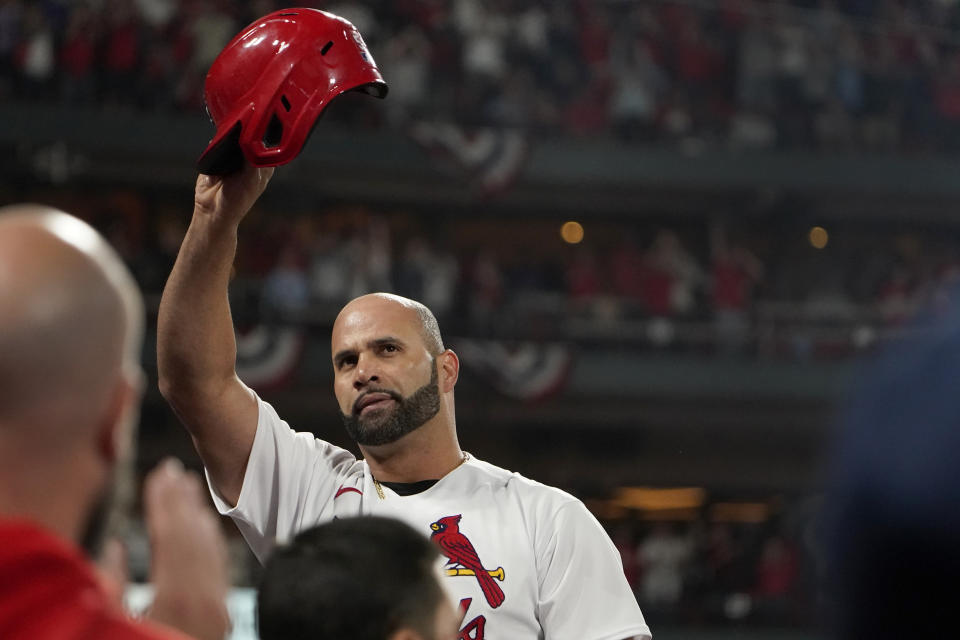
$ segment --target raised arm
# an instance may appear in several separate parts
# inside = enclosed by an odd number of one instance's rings
[[[193,218],[164,291],[159,310],[157,343],[159,384],[161,392],[191,434],[197,450],[217,491],[229,504],[236,504],[242,485],[246,465],[256,432],[258,413],[256,401],[250,389],[240,381],[235,372],[236,344],[227,291],[236,250],[238,225],[268,184],[274,170],[245,166],[241,172],[224,177],[200,175],[196,183]]]

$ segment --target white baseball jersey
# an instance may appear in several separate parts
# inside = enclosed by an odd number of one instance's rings
[[[652,636],[624,575],[619,553],[594,517],[579,500],[567,494],[471,457],[427,490],[403,497],[384,485],[381,500],[366,462],[307,433],[295,433],[269,404],[259,399],[259,421],[238,504],[232,509],[213,491],[216,507],[235,521],[256,556],[263,562],[275,542],[285,542],[302,529],[339,517],[372,514],[397,518],[435,540],[447,558],[445,588],[466,611],[460,640],[621,640],[634,637],[648,639]]]

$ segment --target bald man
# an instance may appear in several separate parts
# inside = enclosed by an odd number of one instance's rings
[[[454,395],[460,364],[457,354],[444,346],[434,315],[420,303],[389,294],[371,294],[353,300],[342,309],[334,324],[331,343],[335,393],[344,425],[362,453],[362,460],[307,433],[296,433],[235,374],[236,347],[227,294],[239,223],[266,187],[273,170],[248,167],[226,179],[201,175],[197,181],[193,219],[163,295],[158,323],[158,362],[161,390],[190,432],[205,466],[215,502],[222,513],[230,515],[262,562],[276,541],[287,541],[301,529],[339,517],[370,514],[398,518],[437,543],[445,561],[445,586],[465,614],[458,638],[480,640],[485,637],[518,640],[619,640],[651,636],[624,575],[618,552],[594,518],[576,498],[478,460],[460,449],[456,429]]]
[[[131,275],[101,236],[85,223],[60,211],[32,204],[0,208],[0,605],[0,636],[6,640],[65,639],[170,639],[186,637],[176,632],[127,620],[116,602],[112,602],[86,554],[99,548],[117,475],[130,471],[132,434],[140,403],[143,375],[139,365],[143,334],[143,303]],[[199,480],[190,478],[174,463],[169,463],[148,478],[145,505],[151,537],[156,594],[151,616],[205,640],[221,640],[227,627],[225,606],[225,550],[212,512],[204,508]],[[181,542],[190,530],[192,551]]]

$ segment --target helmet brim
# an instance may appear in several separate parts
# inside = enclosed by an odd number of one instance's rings
[[[244,166],[244,156],[240,143],[240,138],[242,130],[242,122],[238,120],[230,128],[224,128],[216,134],[197,161],[196,166],[199,173],[210,175],[226,175],[237,172]]]

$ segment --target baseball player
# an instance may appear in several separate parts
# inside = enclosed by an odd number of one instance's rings
[[[345,90],[362,91],[382,99],[388,90],[358,31],[342,18],[308,8],[276,11],[245,28],[222,52],[208,74],[204,96],[218,132],[199,160],[193,219],[164,292],[158,318],[158,366],[161,391],[190,432],[204,465],[217,508],[233,518],[260,561],[265,560],[275,542],[288,540],[300,530],[340,516],[377,515],[398,518],[435,542],[445,558],[444,582],[465,615],[459,638],[614,640],[651,637],[624,575],[618,552],[601,527],[578,499],[472,457],[458,446],[453,395],[461,364],[456,354],[444,346],[434,315],[420,303],[388,294],[367,295],[350,302],[338,315],[332,333],[334,388],[345,427],[362,452],[362,458],[293,429],[235,374],[236,346],[227,293],[240,222],[268,184],[274,167],[296,157],[325,106]]]
[[[460,366],[458,356],[444,345],[433,313],[417,302],[388,294],[370,294],[353,300],[339,313],[332,331],[334,390],[346,429],[357,442],[363,459],[292,428],[235,374],[236,345],[227,294],[239,223],[269,182],[273,169],[249,167],[226,177],[198,176],[192,221],[163,294],[158,321],[158,366],[161,391],[192,435],[220,512],[233,518],[257,557],[265,561],[275,540],[286,541],[300,529],[338,517],[372,514],[397,518],[435,540],[446,558],[446,584],[466,614],[460,638],[481,638],[608,640],[651,637],[649,630],[625,578],[617,550],[591,513],[574,497],[482,461],[461,450],[456,431],[454,392]]]

